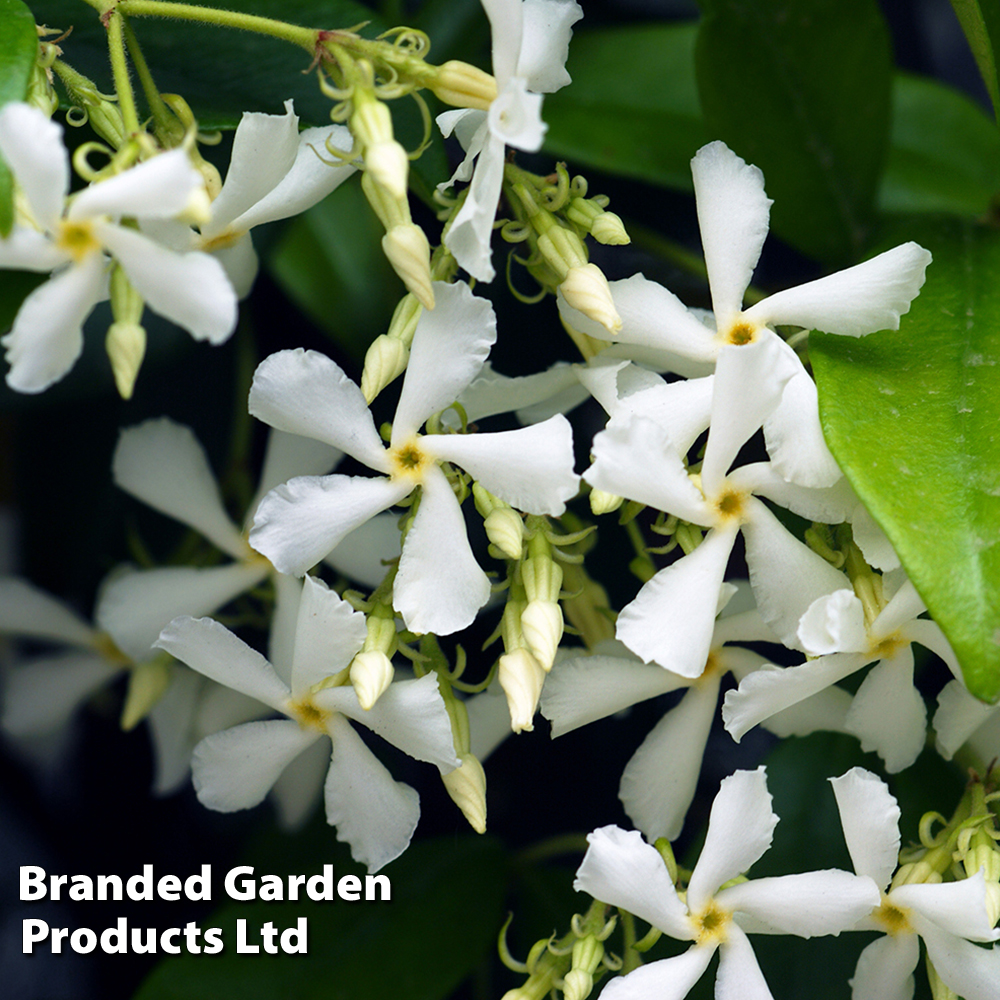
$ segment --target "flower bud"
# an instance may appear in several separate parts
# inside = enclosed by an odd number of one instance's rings
[[[501,656],[499,660],[499,680],[507,698],[513,732],[532,731],[534,717],[546,673],[526,648],[519,648]]]
[[[461,755],[462,763],[460,767],[441,776],[450,797],[461,810],[473,829],[478,833],[484,833],[486,829],[486,780],[483,768],[479,760],[472,754],[467,752]]]
[[[521,568],[522,579],[528,601],[540,600],[554,602],[558,600],[562,585],[563,573],[561,566],[548,554],[539,554],[525,560]]]
[[[442,102],[456,107],[488,110],[490,105],[498,96],[497,84],[493,76],[467,63],[456,60],[449,60],[437,68],[436,74],[428,81],[427,86]]]
[[[361,382],[361,389],[367,403],[371,403],[381,391],[405,370],[409,355],[409,348],[398,339],[382,334],[373,341],[366,353]]]
[[[594,263],[588,263],[570,268],[559,287],[567,303],[602,326],[612,334],[618,333],[622,327],[622,321],[615,308],[608,282],[602,271]]]
[[[575,232],[560,225],[549,225],[547,229],[539,235],[537,243],[538,250],[546,263],[558,277],[561,282],[566,280],[567,276],[572,269],[585,266],[587,262],[587,254],[583,242]],[[543,218],[552,218],[543,214]]]
[[[365,148],[364,155],[365,165],[377,182],[382,186],[395,198],[405,198],[407,194],[407,186],[409,159],[405,150],[397,141],[380,142]]]
[[[114,322],[108,329],[105,345],[117,388],[122,399],[128,400],[132,396],[136,379],[144,357],[146,346],[146,331],[140,324],[128,322]]]
[[[489,540],[508,558],[514,560],[520,559],[523,551],[523,535],[524,523],[520,514],[509,506],[497,506],[485,517],[484,526]]]
[[[629,236],[620,217],[615,213],[604,211],[594,220],[590,232],[596,241],[605,245],[628,245],[631,241]]]
[[[382,239],[383,250],[388,260],[407,288],[426,309],[434,309],[434,296],[429,262],[430,248],[426,237],[421,228],[410,221],[393,226]]]
[[[121,717],[121,728],[126,731],[130,730],[146,717],[165,692],[170,682],[170,667],[164,659],[158,658],[151,661],[135,665],[130,673],[128,689]]]
[[[362,708],[368,712],[393,680],[394,670],[391,662],[384,652],[377,650],[368,650],[357,653],[350,666],[350,679]]]
[[[624,498],[598,489],[592,489],[590,495],[590,506],[592,511],[595,515],[599,515],[612,512],[620,508],[624,501]]]
[[[528,602],[520,620],[524,640],[529,650],[543,670],[547,672],[551,669],[558,646],[563,634],[563,617],[560,605],[554,601],[536,599]]]

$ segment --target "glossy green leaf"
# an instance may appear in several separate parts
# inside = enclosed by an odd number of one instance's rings
[[[702,0],[703,19],[696,46],[696,71],[704,118],[714,138],[721,138],[742,157],[764,170],[768,194],[774,201],[771,216],[772,230],[801,251],[825,261],[849,260],[865,242],[888,142],[892,56],[889,36],[876,0]]]
[[[182,955],[162,962],[137,992],[135,1000],[270,1000],[281,997],[312,1000],[441,1000],[452,993],[493,946],[500,925],[507,872],[504,853],[495,840],[465,836],[418,843],[383,871],[392,884],[392,901],[268,902],[228,904],[201,925],[223,928],[224,952],[213,956]],[[304,955],[236,955],[236,919],[246,919],[249,943],[259,942],[259,928],[268,920],[280,929],[293,926],[300,916],[308,921],[308,953]],[[350,863],[335,865],[335,876],[365,873],[363,868]],[[330,861],[329,850],[296,874],[317,874],[323,860]],[[217,897],[222,894],[221,873],[217,873]]]
[[[0,0],[0,107],[9,102],[23,100],[26,94],[31,74],[38,52],[38,38],[32,13],[21,0]],[[5,162],[0,157],[0,237],[5,237],[10,233],[13,223],[13,189],[11,173]]]
[[[956,90],[928,78],[897,72],[893,85],[893,111],[890,147],[879,195],[879,208],[891,212],[932,212],[980,216],[986,213],[994,196],[1000,191],[1000,134],[993,123],[974,102]]]
[[[600,170],[686,190],[691,190],[690,160],[699,147],[711,138],[703,125],[694,75],[695,24],[678,24],[575,31],[567,67],[573,79],[572,85],[546,97],[542,112],[549,127],[544,146],[548,152]]]
[[[1000,87],[996,54],[1000,38],[1000,10],[994,0],[950,0],[962,26],[997,116],[1000,122]]]
[[[898,332],[884,332],[860,339],[812,334],[809,352],[819,386],[821,418],[828,443],[860,497],[894,544],[909,575],[958,656],[968,689],[983,700],[996,701],[1000,694],[1000,282],[1000,231],[972,224],[938,222],[909,226],[905,232],[935,254],[925,285]]]

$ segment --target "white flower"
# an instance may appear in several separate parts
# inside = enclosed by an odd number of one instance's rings
[[[841,587],[813,602],[802,618],[798,632],[802,648],[818,657],[798,666],[783,668],[771,665],[743,679],[738,690],[727,692],[723,712],[727,730],[738,740],[756,724],[851,675],[869,663],[876,662],[855,694],[845,722],[846,731],[859,737],[864,751],[876,751],[884,759],[887,771],[896,772],[911,765],[925,745],[927,711],[922,697],[913,684],[914,661],[910,643],[917,642],[941,656],[956,674],[959,669],[953,653],[938,625],[916,617],[926,609],[911,582],[906,581],[869,625],[861,603],[851,590],[841,588],[848,582],[844,577]]]
[[[338,838],[350,844],[353,857],[374,872],[406,850],[419,817],[419,796],[410,786],[396,782],[354,731],[348,718],[368,727],[413,758],[435,764],[444,773],[458,767],[449,718],[438,690],[437,674],[391,684],[369,711],[362,708],[350,683],[323,687],[331,676],[345,670],[364,643],[367,632],[364,617],[315,578],[305,578],[289,661],[270,663],[216,621],[178,617],[165,628],[156,644],[208,677],[267,704],[288,718],[248,723],[206,738],[195,749],[192,767],[197,796],[207,807],[226,812],[250,808],[260,803],[288,765],[326,736],[334,745],[324,785],[327,821],[338,828]]]
[[[250,412],[273,427],[328,442],[384,476],[380,478],[333,476],[296,478],[268,494],[258,507],[250,542],[282,572],[301,576],[352,529],[411,494],[418,485],[421,490],[419,507],[405,539],[394,587],[393,604],[411,631],[447,634],[468,626],[490,595],[490,582],[473,557],[458,503],[439,463],[455,462],[491,492],[518,509],[536,514],[560,514],[577,489],[569,424],[561,415],[533,428],[487,434],[418,434],[425,419],[452,403],[480,369],[495,338],[495,320],[489,303],[472,295],[466,284],[437,284],[437,307],[420,315],[387,450],[383,446],[361,391],[331,360],[314,352],[286,351],[270,356],[258,368],[250,394]]]
[[[860,955],[852,984],[852,1000],[909,1000],[913,995],[913,971],[919,959],[918,936],[923,938],[929,958],[942,981],[966,1000],[996,1000],[1000,986],[1000,948],[983,949],[969,942],[996,942],[1000,936],[988,917],[986,890],[982,872],[956,882],[902,884],[886,892],[895,869],[900,845],[898,804],[880,778],[859,767],[838,778],[832,779],[849,852],[857,874],[868,876],[883,892],[872,912],[854,929],[886,931],[886,935],[867,946]]]
[[[546,128],[540,116],[542,93],[554,92],[571,81],[564,68],[573,24],[584,15],[576,0],[482,0],[491,25],[493,44],[493,68],[499,94],[487,111],[461,110],[442,113],[436,120],[446,138],[454,132],[468,155],[444,188],[458,180],[471,182],[465,201],[445,235],[445,244],[465,270],[480,281],[491,282],[495,274],[491,261],[490,238],[501,190],[506,145],[530,152],[540,149]]]
[[[782,477],[809,486],[829,486],[841,475],[824,442],[818,419],[815,385],[790,348],[772,331],[775,326],[788,325],[852,336],[899,327],[899,320],[921,287],[931,254],[911,241],[863,263],[812,282],[776,293],[744,310],[741,305],[768,230],[770,200],[765,196],[763,175],[757,167],[749,165],[719,141],[699,149],[691,164],[702,240],[712,297],[715,329],[709,329],[668,290],[640,275],[610,284],[623,326],[612,339],[677,355],[697,364],[714,362],[725,345],[742,345],[773,338],[794,368],[780,403],[763,423],[770,460]],[[736,384],[725,381],[718,391],[742,396],[769,391],[775,373],[762,366]],[[560,307],[573,327],[598,339],[609,339],[608,330],[562,303]]]
[[[107,180],[94,183],[73,197],[64,211],[70,181],[69,160],[62,142],[62,129],[34,107],[11,102],[0,113],[0,151],[10,166],[31,210],[31,226],[22,221],[0,245],[0,267],[54,272],[52,278],[25,298],[10,333],[2,339],[11,368],[6,381],[17,391],[39,393],[68,373],[82,350],[82,325],[96,303],[107,297],[107,254],[119,262],[133,287],[153,310],[201,339],[217,344],[227,340],[236,325],[236,296],[219,262],[204,253],[174,253],[131,227],[117,224],[121,218],[164,220],[181,214],[204,182],[181,148],[163,153]]]
[[[742,882],[720,889],[755,863],[768,850],[778,818],[772,811],[763,767],[753,772],[739,771],[724,780],[713,804],[704,848],[692,873],[684,900],[680,897],[658,852],[638,835],[609,825],[588,835],[589,848],[573,886],[601,901],[625,909],[677,940],[694,942],[684,954],[645,965],[621,978],[611,980],[601,994],[603,1000],[656,997],[681,1000],[702,975],[717,949],[720,957],[715,990],[718,1000],[738,1000],[745,997],[771,998],[746,932],[794,934],[804,938],[838,933],[849,928],[878,903],[878,891],[872,880],[835,869]]]
[[[937,749],[949,761],[964,743],[969,742],[985,765],[1000,756],[1000,705],[991,705],[983,702],[969,693],[960,676],[948,683],[938,695],[938,707],[933,719]]]

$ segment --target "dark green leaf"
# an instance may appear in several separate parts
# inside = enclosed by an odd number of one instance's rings
[[[825,261],[848,259],[864,244],[888,142],[892,47],[876,0],[702,0],[703,18],[696,49],[696,67],[702,109],[710,132],[764,171],[769,196],[775,199],[771,217],[773,231],[802,251]]]
[[[969,691],[987,701],[1000,698],[1000,283],[1000,231],[971,224],[941,222],[910,226],[906,232],[934,253],[927,281],[898,332],[884,332],[860,339],[812,334],[810,353],[819,386],[821,419],[829,445],[867,508],[889,536],[914,584],[957,654]]]
[[[996,58],[997,45],[1000,41],[1000,10],[994,0],[951,0],[978,66],[999,122],[1000,120],[1000,88]]]
[[[980,108],[964,95],[930,79],[898,72],[893,83],[893,114],[890,147],[879,197],[880,209],[895,212],[940,212],[963,215],[984,215],[1000,188],[1000,134]]]
[[[38,54],[38,38],[32,13],[21,0],[0,0],[0,107],[9,102],[23,100],[26,95],[31,73]],[[5,162],[0,158],[0,238],[9,235],[13,224],[13,195],[12,176]]]
[[[567,67],[573,79],[572,85],[546,98],[542,113],[549,126],[545,145],[546,151],[601,170],[685,190],[691,190],[690,160],[697,149],[711,138],[703,126],[694,76],[695,25],[681,24],[606,29],[574,33]]]
[[[502,920],[502,906],[507,877],[505,855],[497,843],[489,838],[451,837],[415,845],[384,871],[392,885],[392,901],[251,903],[229,904],[202,925],[223,927],[224,953],[214,956],[182,956],[162,962],[140,989],[135,1000],[263,1000],[287,997],[303,1000],[438,1000],[449,996],[493,946]],[[293,926],[300,916],[308,920],[308,955],[236,955],[236,919],[246,919],[251,943],[266,920],[280,928]],[[364,873],[357,865],[335,864],[335,876]],[[317,864],[296,872],[309,875],[320,871]],[[221,894],[221,875],[216,880]]]

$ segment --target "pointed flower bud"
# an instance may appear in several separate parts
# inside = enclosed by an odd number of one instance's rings
[[[484,527],[490,541],[507,557],[513,560],[520,559],[523,551],[524,522],[519,512],[508,506],[502,507],[498,506],[487,515],[484,521]]]
[[[615,307],[606,277],[597,265],[590,262],[570,269],[559,287],[567,303],[602,326],[612,334],[618,333],[622,327],[622,321]]]
[[[398,339],[382,334],[373,341],[366,353],[361,382],[361,389],[367,403],[371,403],[381,391],[405,370],[409,354],[409,348]]]
[[[525,648],[520,648],[499,657],[499,680],[507,698],[513,732],[533,731],[533,720],[546,674],[530,652]]]
[[[521,617],[521,627],[526,645],[540,666],[547,672],[551,670],[556,652],[562,637],[564,625],[561,607],[557,601],[537,599],[529,601]]]
[[[365,148],[364,159],[365,165],[379,184],[383,186],[394,198],[406,198],[409,161],[406,151],[396,140],[391,141],[378,143]]]
[[[170,667],[164,659],[157,658],[150,661],[135,665],[130,673],[128,689],[121,717],[122,730],[129,731],[142,721],[165,693],[171,678]]]
[[[573,231],[563,226],[553,224],[547,226],[544,232],[539,235],[537,244],[538,250],[546,263],[558,277],[561,282],[565,280],[572,269],[585,266],[588,259],[586,249],[580,237]],[[537,221],[550,216],[535,216]]]
[[[603,211],[594,221],[590,230],[591,234],[596,241],[604,245],[629,245],[631,240],[620,217],[613,212]]]
[[[349,121],[351,132],[361,144],[365,166],[380,186],[384,187],[394,198],[406,198],[409,161],[405,150],[394,138],[391,114],[387,106],[376,98],[372,91],[360,86],[355,88],[353,99],[354,108]]]
[[[105,346],[112,369],[117,389],[122,399],[127,400],[132,396],[136,379],[143,360],[146,348],[146,331],[139,323],[117,322],[111,324],[107,332]]]
[[[366,711],[370,710],[392,681],[395,672],[391,662],[384,652],[377,650],[366,650],[358,653],[351,663],[349,676],[361,706]]]
[[[484,833],[486,829],[486,780],[483,768],[479,760],[472,753],[468,752],[460,755],[462,762],[460,767],[441,776],[451,798],[460,809],[476,833]]]
[[[467,63],[456,60],[449,60],[437,68],[436,74],[428,81],[427,86],[442,102],[457,107],[488,111],[491,104],[498,96],[497,84],[493,76]]]
[[[624,501],[624,498],[598,489],[592,489],[590,495],[590,506],[592,511],[595,515],[599,515],[612,512],[620,508]]]
[[[434,309],[434,297],[430,267],[430,248],[426,237],[421,228],[413,222],[395,225],[387,232],[382,241],[383,250],[388,260],[407,288],[426,309]]]

